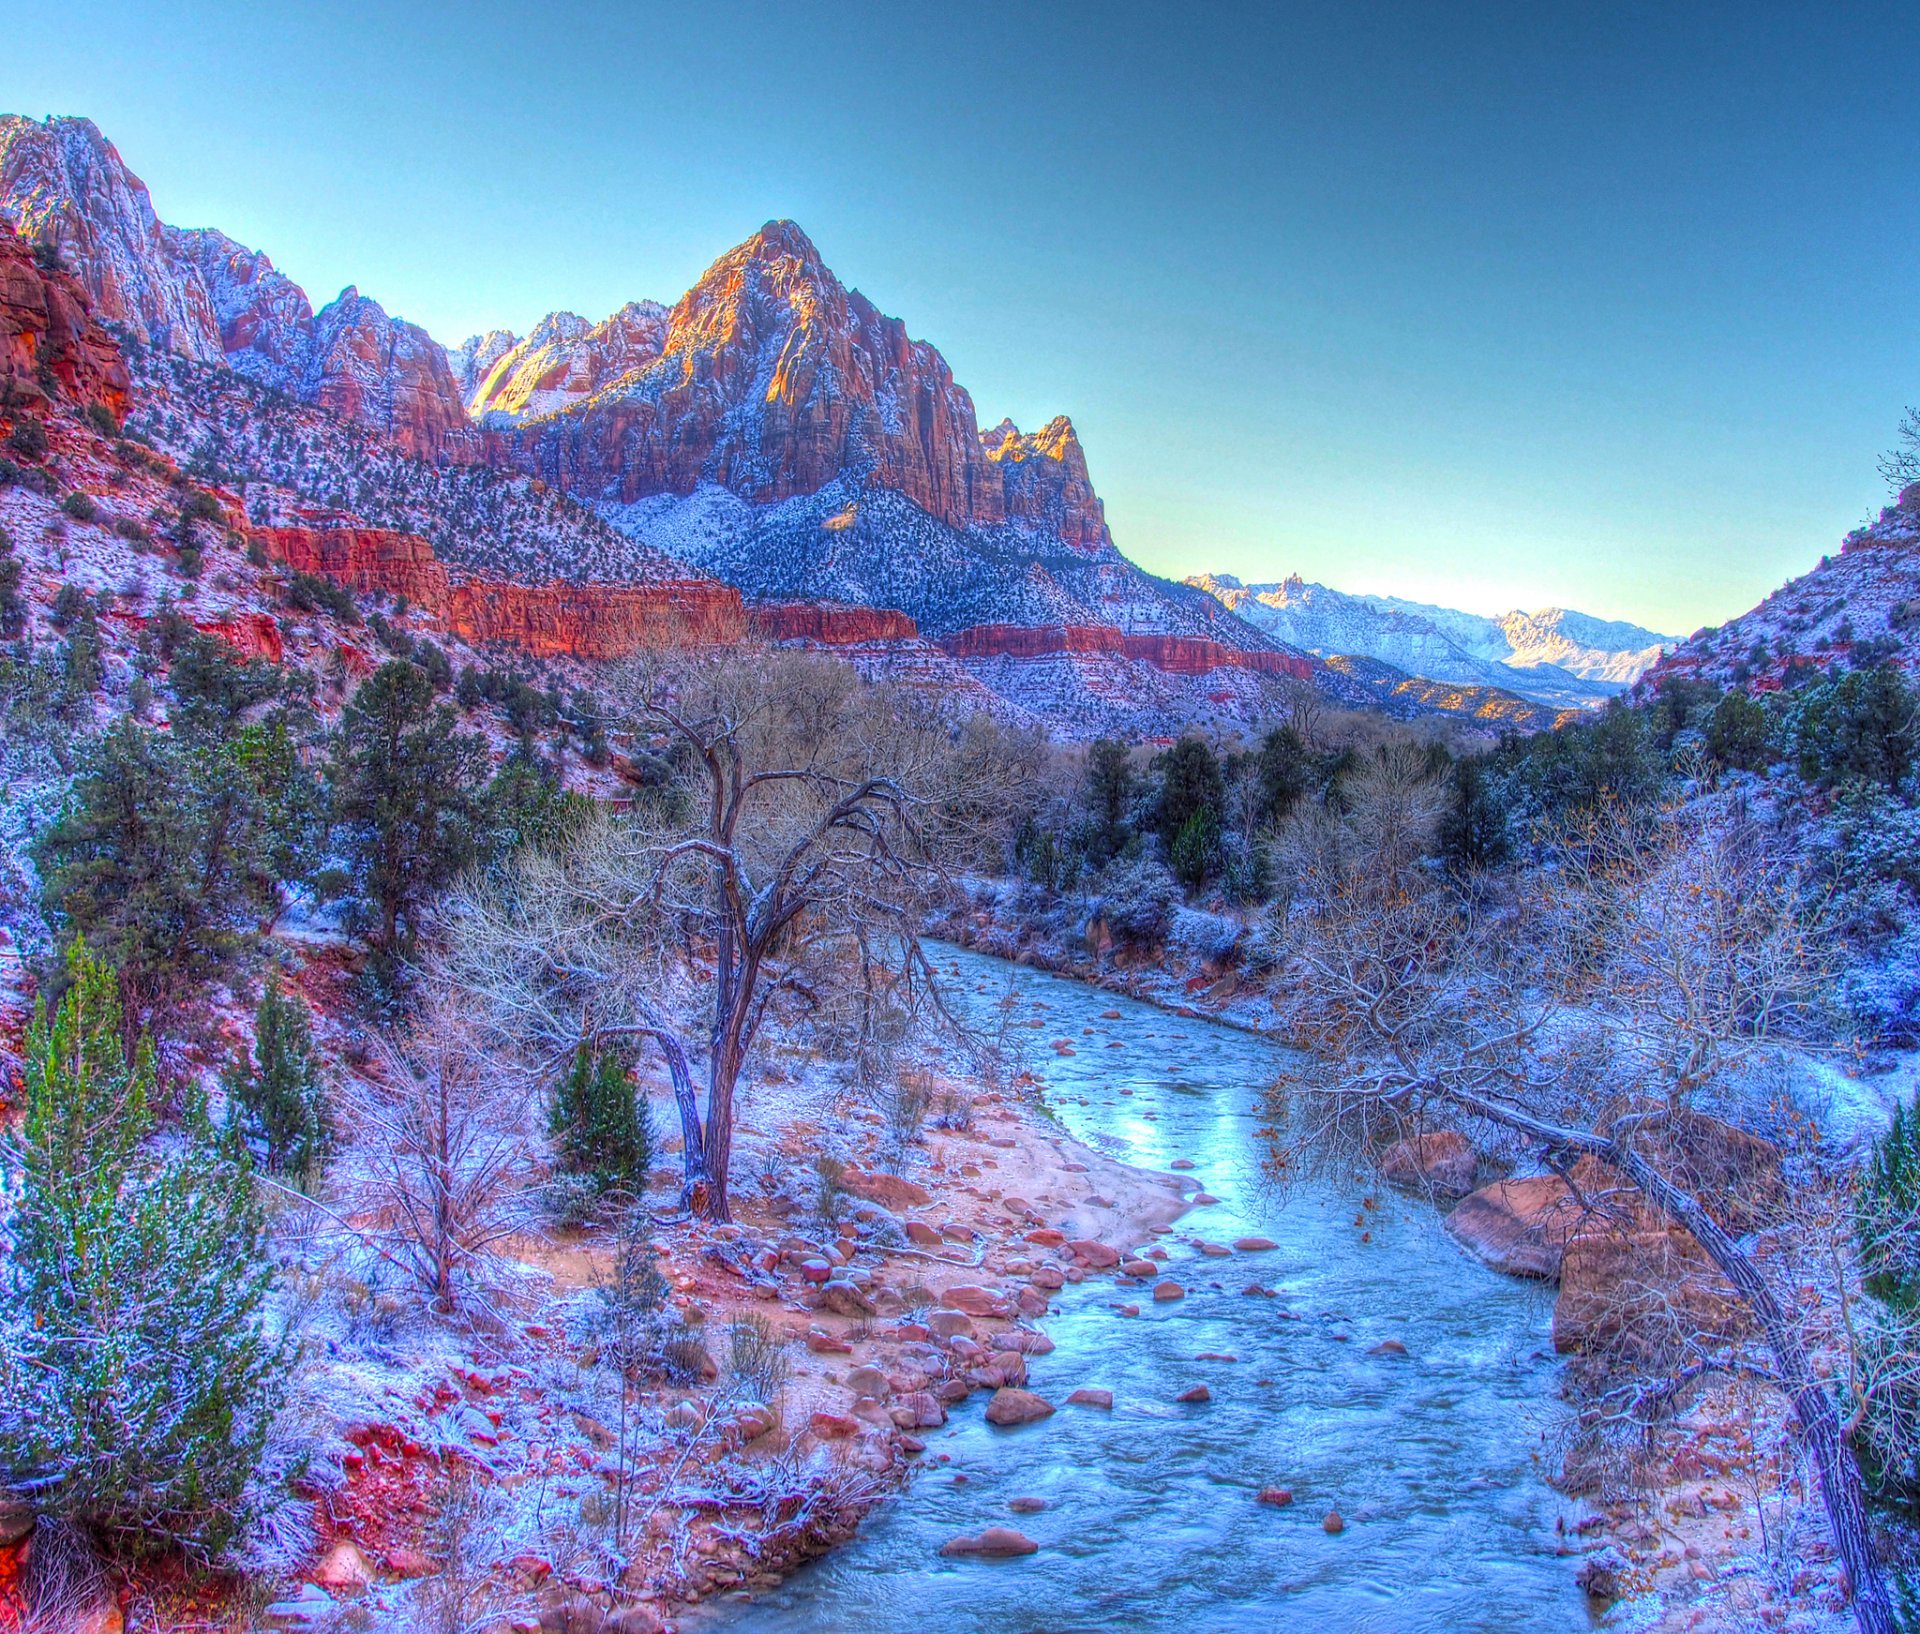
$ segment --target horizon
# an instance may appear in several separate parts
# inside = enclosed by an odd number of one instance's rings
[[[370,32],[197,4],[152,11],[83,0],[53,22],[19,24],[0,104],[93,119],[175,226],[214,226],[270,258],[320,306],[349,283],[451,347],[491,327],[524,334],[553,310],[597,320],[630,300],[674,301],[714,259],[769,218],[799,221],[836,275],[942,352],[985,426],[1072,419],[1121,552],[1162,577],[1224,571],[1252,583],[1287,577],[1482,613],[1563,606],[1679,636],[1747,610],[1886,503],[1875,468],[1920,370],[1908,315],[1920,290],[1899,214],[1920,121],[1859,94],[1859,69],[1886,36],[1875,9],[1821,21],[1787,8],[1612,20],[1481,8],[1449,24],[1308,6],[1176,38],[1131,19],[1101,29],[1069,13],[1031,21],[1019,40],[916,18],[890,33],[866,10],[820,19],[749,5],[727,8],[732,27],[564,6],[532,55],[491,6],[451,31],[411,8],[389,9]],[[475,112],[489,94],[532,112],[522,124]],[[141,49],[104,54],[90,47],[103,30]]]

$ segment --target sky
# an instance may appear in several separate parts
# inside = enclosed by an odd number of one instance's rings
[[[631,298],[673,299],[766,219],[799,220],[838,275],[941,349],[987,424],[1072,416],[1119,548],[1156,573],[1307,579],[1487,611],[1562,604],[1680,634],[1744,611],[1885,503],[1875,464],[1920,388],[1920,17],[1910,5],[1427,3],[967,6],[770,3],[436,5],[68,0],[12,10],[0,59],[0,111],[95,118],[175,225],[213,225],[272,256],[319,304],[350,282],[450,344],[487,327],[523,331],[554,308],[599,318]]]

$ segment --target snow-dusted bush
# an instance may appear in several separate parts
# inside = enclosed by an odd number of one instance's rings
[[[1182,906],[1174,910],[1167,939],[1169,950],[1185,962],[1208,962],[1221,960],[1231,956],[1240,940],[1243,928],[1238,920],[1229,915],[1207,912]]]
[[[1100,894],[1089,904],[1092,917],[1103,920],[1117,938],[1136,943],[1158,942],[1166,933],[1181,892],[1171,872],[1156,859],[1142,858],[1115,862],[1105,873]]]

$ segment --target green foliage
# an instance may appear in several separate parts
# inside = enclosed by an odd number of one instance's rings
[[[436,703],[432,681],[413,663],[394,659],[368,677],[343,709],[328,773],[332,809],[362,920],[382,954],[396,955],[412,942],[424,906],[477,854],[484,824],[480,789],[488,764],[482,740],[459,731],[452,707]]]
[[[112,439],[119,439],[122,428],[110,409],[101,403],[88,404],[85,412],[88,420],[102,436]]]
[[[260,1310],[270,1277],[264,1265],[264,1225],[243,1151],[216,1140],[198,1109],[190,1113],[184,1146],[163,1157],[152,1150],[154,1058],[144,1038],[128,1059],[114,973],[77,941],[68,955],[66,992],[51,1021],[41,1006],[26,1038],[26,1118],[3,1158],[19,1201],[10,1223],[15,1252],[4,1263],[6,1329],[0,1337],[0,1470],[30,1490],[42,1512],[72,1520],[107,1545],[134,1552],[174,1544],[204,1557],[229,1543],[248,1517],[247,1490],[277,1406],[286,1360],[261,1330]]]
[[[1669,772],[1646,711],[1616,702],[1594,719],[1572,723],[1555,730],[1507,740],[1498,752],[1497,765],[1522,807],[1531,807],[1535,814],[1556,817],[1575,811],[1596,809],[1611,802],[1638,804],[1656,800]]]
[[[98,513],[98,505],[91,496],[80,490],[72,490],[62,498],[60,509],[71,520],[85,523],[93,521]]]
[[[16,640],[25,632],[27,618],[27,607],[22,593],[23,569],[15,553],[12,538],[5,528],[0,527],[0,640]]]
[[[1869,1372],[1886,1381],[1866,1399],[1863,1432],[1852,1441],[1869,1484],[1881,1495],[1911,1505],[1920,1503],[1920,1390],[1911,1379],[1910,1359],[1920,1344],[1920,1101],[1897,1107],[1887,1132],[1877,1140],[1860,1182],[1856,1203],[1856,1237],[1866,1289],[1881,1303],[1878,1313],[1867,1312],[1860,1337]]]
[[[534,844],[552,848],[595,808],[592,799],[565,790],[555,775],[537,759],[517,752],[508,757],[481,796],[478,820],[486,851],[497,860],[523,845]]]
[[[1787,736],[1804,781],[1829,790],[1849,782],[1876,784],[1891,791],[1899,789],[1913,770],[1920,699],[1896,668],[1883,664],[1808,687],[1795,697],[1787,722]]]
[[[84,602],[68,629],[61,653],[62,707],[70,720],[84,714],[84,706],[103,683],[105,671],[97,620],[91,605]]]
[[[242,660],[224,640],[192,629],[184,620],[177,621],[186,626],[173,648],[168,680],[177,701],[176,721],[189,730],[223,733],[231,729],[245,712],[280,696],[280,677],[274,666],[262,660]]]
[[[361,615],[352,595],[347,589],[325,578],[302,572],[295,572],[289,577],[286,593],[289,604],[298,611],[310,613],[322,610],[350,627],[361,623]]]
[[[1219,760],[1211,746],[1198,736],[1183,737],[1159,759],[1161,783],[1156,810],[1156,826],[1171,855],[1172,848],[1200,810],[1207,809],[1213,813],[1214,833],[1218,832],[1218,816],[1225,799],[1224,779]]]
[[[143,1025],[178,1024],[177,1007],[192,989],[221,975],[257,940],[259,925],[278,909],[278,884],[300,876],[310,864],[315,843],[300,803],[303,789],[312,791],[291,761],[290,745],[270,728],[251,729],[229,740],[163,733],[124,718],[93,744],[59,817],[34,845],[47,912],[72,935],[85,936],[121,969]]]
[[[1450,775],[1448,804],[1442,817],[1438,836],[1442,855],[1452,870],[1467,872],[1496,867],[1507,861],[1511,854],[1510,823],[1505,801],[1497,784],[1488,775],[1485,760],[1470,755],[1455,762]]]
[[[1130,835],[1129,819],[1135,795],[1135,781],[1126,744],[1110,739],[1099,739],[1087,748],[1084,778],[1084,798],[1091,819],[1087,842],[1087,858],[1092,867],[1102,867],[1124,848]]]
[[[44,427],[37,419],[23,418],[16,424],[9,437],[9,445],[13,452],[24,460],[37,461],[44,458],[49,445]]]
[[[1267,731],[1260,744],[1256,758],[1256,772],[1259,784],[1261,816],[1268,822],[1277,822],[1287,816],[1308,791],[1310,784],[1310,763],[1308,751],[1297,731],[1291,725]]]
[[[269,976],[255,1016],[252,1056],[241,1054],[226,1082],[236,1124],[246,1138],[257,1145],[270,1172],[306,1175],[317,1171],[332,1141],[326,1100],[313,1043],[308,1009],[298,992],[286,990],[277,971]]]
[[[580,1048],[555,1093],[548,1123],[559,1171],[588,1180],[600,1195],[621,1194],[630,1199],[642,1199],[653,1158],[653,1139],[646,1106],[637,1095],[626,1062],[616,1050]]]
[[[1730,691],[1719,699],[1708,718],[1705,736],[1706,752],[1719,764],[1730,769],[1758,773],[1766,771],[1776,756],[1777,746],[1771,717],[1765,705],[1741,691]]]
[[[1171,848],[1170,861],[1175,876],[1190,890],[1198,890],[1211,878],[1219,866],[1221,845],[1220,826],[1213,805],[1196,806],[1175,837]]]

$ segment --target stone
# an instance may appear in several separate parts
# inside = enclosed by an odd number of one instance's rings
[[[851,1281],[836,1279],[825,1284],[819,1291],[819,1307],[841,1316],[855,1318],[876,1315],[876,1308],[871,1298]]]
[[[891,1409],[891,1417],[897,1427],[906,1430],[937,1427],[947,1421],[947,1411],[935,1395],[925,1390],[904,1393]]]
[[[1474,1191],[1479,1157],[1469,1141],[1456,1130],[1438,1130],[1411,1136],[1394,1142],[1385,1149],[1380,1158],[1381,1175],[1392,1184],[1450,1199],[1463,1197]]]
[[[1371,1347],[1368,1353],[1372,1355],[1402,1357],[1409,1354],[1406,1345],[1397,1339],[1388,1338]]]
[[[1113,1394],[1109,1389],[1094,1387],[1080,1387],[1071,1392],[1066,1399],[1068,1405],[1078,1405],[1103,1409],[1111,1409],[1113,1405]]]
[[[23,1499],[13,1495],[0,1493],[0,1547],[9,1547],[23,1541],[34,1529],[37,1516],[33,1506]]]
[[[857,1395],[864,1395],[882,1399],[893,1393],[885,1373],[873,1366],[863,1365],[849,1369],[843,1382]]]
[[[1182,1403],[1203,1403],[1210,1402],[1212,1398],[1210,1388],[1204,1384],[1198,1384],[1180,1393],[1175,1399]]]
[[[833,1263],[823,1256],[808,1256],[801,1261],[799,1267],[801,1274],[807,1281],[817,1284],[825,1284],[831,1279],[834,1269]]]
[[[1157,1266],[1154,1261],[1140,1258],[1132,1258],[1123,1262],[1120,1268],[1122,1274],[1136,1278],[1143,1279],[1157,1274]]]
[[[1093,1269],[1107,1269],[1119,1265],[1121,1258],[1120,1253],[1109,1245],[1094,1239],[1080,1239],[1069,1242],[1067,1246],[1079,1262]]]
[[[951,1309],[941,1309],[930,1312],[924,1321],[930,1333],[937,1337],[950,1339],[957,1336],[970,1336],[976,1331],[974,1321],[963,1311]]]
[[[1618,1598],[1622,1592],[1631,1565],[1627,1558],[1616,1546],[1608,1545],[1588,1556],[1575,1573],[1576,1584],[1591,1598],[1606,1600]]]
[[[1272,1251],[1278,1246],[1274,1240],[1263,1236],[1245,1236],[1236,1239],[1232,1244],[1233,1250],[1243,1253]]]
[[[359,1547],[351,1539],[344,1539],[330,1548],[312,1572],[312,1580],[336,1597],[363,1594],[373,1581],[373,1571]]]
[[[1293,1503],[1293,1494],[1291,1489],[1280,1487],[1268,1487],[1260,1489],[1255,1501],[1261,1504],[1274,1507],[1287,1507]]]
[[[858,1433],[859,1423],[849,1416],[816,1410],[809,1418],[809,1430],[816,1438],[824,1440],[844,1439]]]
[[[1009,1501],[1008,1507],[1013,1513],[1028,1514],[1043,1512],[1048,1507],[1047,1500],[1031,1496],[1017,1496]]]
[[[1179,1283],[1170,1279],[1157,1283],[1152,1290],[1152,1298],[1157,1301],[1171,1301],[1183,1299],[1187,1290]]]
[[[1336,1511],[1330,1511],[1323,1517],[1322,1526],[1324,1531],[1330,1535],[1337,1535],[1345,1530],[1346,1524],[1343,1517]]]
[[[997,1389],[987,1407],[985,1415],[989,1423],[1003,1427],[1012,1427],[1030,1423],[1051,1415],[1056,1410],[1044,1398],[1028,1390],[1010,1386]]]
[[[1032,1555],[1038,1551],[1039,1545],[1015,1529],[995,1526],[987,1528],[976,1536],[958,1536],[941,1547],[940,1554],[947,1556],[975,1556],[989,1558],[1008,1558]]]
[[[1566,1182],[1555,1174],[1497,1181],[1466,1196],[1445,1219],[1446,1230],[1490,1267],[1514,1275],[1556,1280],[1567,1242],[1584,1213]]]
[[[941,1245],[945,1241],[936,1227],[917,1219],[908,1219],[903,1227],[909,1242],[920,1246],[933,1247]]]
[[[924,1207],[932,1201],[931,1194],[922,1186],[905,1178],[877,1171],[867,1171],[849,1165],[841,1174],[841,1185],[849,1193],[899,1213],[913,1207]]]
[[[1203,1256],[1214,1257],[1228,1257],[1232,1251],[1224,1245],[1202,1241],[1196,1245],[1198,1250]]]
[[[998,1291],[976,1285],[961,1285],[946,1290],[941,1296],[943,1307],[975,1317],[1000,1317],[1006,1315],[1007,1301]]]

